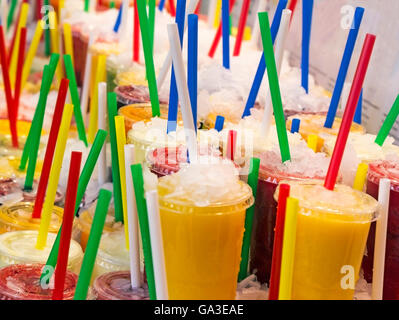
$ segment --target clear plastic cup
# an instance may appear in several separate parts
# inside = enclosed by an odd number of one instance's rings
[[[27,121],[17,120],[17,126],[18,136],[19,148],[13,148],[10,131],[10,125],[8,119],[0,119],[0,156],[11,157],[9,156],[16,157],[20,157],[22,153],[22,149],[26,141],[30,129],[31,123]]]
[[[117,86],[124,86],[134,84],[132,85],[141,86],[147,86],[148,82],[146,78],[145,69],[144,65],[140,69],[136,67],[138,65],[134,65],[133,70],[126,71],[122,72],[120,72],[116,75],[115,82]]]
[[[135,85],[129,84],[131,85],[117,86],[114,90],[117,96],[117,100],[118,108],[129,105],[136,104],[150,104],[150,99],[148,87],[144,85]]]
[[[290,196],[299,200],[299,209],[297,221],[294,263],[292,285],[292,300],[353,300],[355,285],[359,277],[360,268],[371,223],[377,219],[378,202],[373,198],[365,193],[353,189],[347,186],[337,184],[333,191],[327,190],[320,181],[281,181],[290,185]],[[278,199],[278,188],[273,198]]]

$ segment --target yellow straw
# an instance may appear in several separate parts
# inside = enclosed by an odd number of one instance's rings
[[[107,56],[103,55],[98,56],[96,69],[93,69],[95,73],[95,79],[93,87],[91,92],[92,92],[90,103],[90,115],[88,133],[88,142],[93,143],[95,136],[97,132],[98,122],[98,84],[103,81],[105,81],[106,63],[106,57]]]
[[[279,300],[291,300],[292,281],[294,266],[295,251],[296,233],[297,224],[298,204],[298,200],[294,198],[288,197],[286,207],[286,214],[284,227],[283,246],[282,251],[281,266],[280,275],[279,296]]]
[[[98,59],[99,56],[97,55],[92,55],[92,64],[91,69],[90,86],[90,93],[92,97],[94,93],[93,92],[95,85],[96,78],[96,74]],[[89,49],[90,51],[90,48]]]
[[[27,79],[30,73],[34,57],[36,56],[37,49],[41,39],[43,31],[41,23],[41,21],[38,21],[36,27],[34,35],[26,57],[23,69],[21,88],[25,86]]]
[[[27,3],[23,3],[21,7],[20,19],[18,24],[17,29],[14,45],[11,57],[9,73],[10,75],[10,81],[12,86],[14,86],[15,85],[16,73],[18,54],[19,49],[20,37],[21,28],[26,27],[27,19],[29,8],[29,4]]]
[[[215,13],[214,20],[214,28],[218,28],[221,20],[221,14],[222,0],[217,0]]]
[[[318,136],[314,134],[310,134],[308,137],[308,139],[307,143],[308,147],[314,151],[315,152],[317,152]]]
[[[48,186],[46,191],[46,195],[42,210],[41,219],[38,237],[36,245],[36,249],[43,250],[46,245],[50,222],[60,174],[64,154],[70,126],[73,112],[73,104],[66,104],[64,108],[55,150],[53,163],[50,172]]]
[[[74,59],[73,42],[72,38],[71,25],[67,23],[64,23],[63,27],[64,35],[64,41],[65,53],[70,55],[72,60],[72,64],[74,67]]]
[[[120,176],[121,186],[122,202],[123,208],[124,228],[125,232],[126,246],[127,250],[129,250],[128,223],[127,219],[127,201],[126,182],[125,159],[124,151],[124,147],[126,143],[126,138],[124,116],[115,116],[115,128],[117,141],[118,157]]]
[[[61,20],[61,12],[64,7],[64,0],[59,0],[58,13],[59,20]]]
[[[353,189],[360,191],[363,191],[364,185],[366,180],[368,169],[368,165],[365,163],[360,163],[358,166],[354,182],[353,187]]]
[[[59,31],[57,17],[54,11],[50,11],[49,14],[49,19],[51,28],[50,29],[51,47],[51,52],[56,53],[60,54],[59,39]],[[62,65],[60,62],[57,66],[56,73],[58,83],[60,83],[63,77],[63,72]]]

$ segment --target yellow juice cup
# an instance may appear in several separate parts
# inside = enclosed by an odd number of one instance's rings
[[[27,121],[23,121],[19,120],[17,121],[17,125],[18,139],[20,148],[18,149],[12,146],[10,130],[9,119],[0,119],[0,156],[17,156],[21,155],[23,146],[29,133],[31,123]]]
[[[281,181],[290,185],[290,196],[299,199],[299,209],[297,223],[295,254],[292,287],[292,300],[352,300],[354,295],[354,287],[359,277],[360,268],[371,223],[377,219],[376,215],[378,204],[376,200],[370,196],[344,185],[336,185],[334,191],[327,190],[321,182],[311,181]],[[278,188],[273,198],[278,199]]]

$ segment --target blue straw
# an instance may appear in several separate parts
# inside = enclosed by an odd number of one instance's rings
[[[188,87],[189,91],[192,110],[195,129],[197,131],[197,115],[198,79],[198,23],[198,16],[195,14],[189,14],[188,17],[188,73]]]
[[[358,124],[361,124],[362,122],[362,106],[363,94],[363,90],[362,88],[361,92],[357,106],[354,117],[354,119],[353,121]]]
[[[230,29],[229,8],[229,0],[222,0],[222,29],[223,51],[223,67],[227,69],[230,69],[230,38]]]
[[[295,133],[299,132],[300,124],[300,119],[296,118],[294,118],[293,120],[292,118],[291,129],[291,133]]]
[[[357,7],[354,16],[354,21],[351,29],[349,32],[347,41],[344,52],[339,71],[334,89],[331,100],[324,127],[328,128],[332,128],[333,123],[335,118],[338,106],[347,74],[348,69],[351,59],[356,41],[364,12],[364,8],[360,7]]]
[[[266,65],[263,52],[262,53],[252,86],[250,91],[242,117],[250,116],[250,109],[254,106],[266,69]],[[280,25],[281,20],[282,12],[286,7],[288,0],[280,0],[277,6],[276,10],[271,27],[271,31],[273,43],[273,45]]]
[[[165,2],[167,0],[161,0],[159,3],[158,9],[162,12],[164,8]]]
[[[119,10],[117,18],[113,29],[115,33],[117,33],[119,29],[121,23],[122,17],[123,5],[121,5]]]
[[[309,54],[310,46],[311,30],[312,20],[313,4],[313,0],[303,0],[303,8],[302,12],[303,16],[302,35],[302,45],[301,68],[301,76],[302,86],[305,90],[307,94],[308,92],[309,68]]]
[[[169,103],[168,118],[167,129],[167,133],[171,132],[176,131],[177,124],[178,104],[178,94],[176,81],[174,69],[172,64],[171,80],[170,84]],[[177,2],[175,23],[177,22],[181,46],[183,44],[183,37],[185,20],[185,16],[186,0],[178,0]]]
[[[219,132],[223,130],[225,118],[222,116],[218,115],[216,118],[215,124],[215,128],[213,128]]]

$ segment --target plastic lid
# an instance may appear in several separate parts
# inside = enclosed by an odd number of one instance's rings
[[[391,189],[395,191],[399,191],[399,162],[391,160],[392,161],[384,160],[373,162],[369,164],[368,179],[378,185],[380,179],[385,178],[390,179],[391,183]]]

